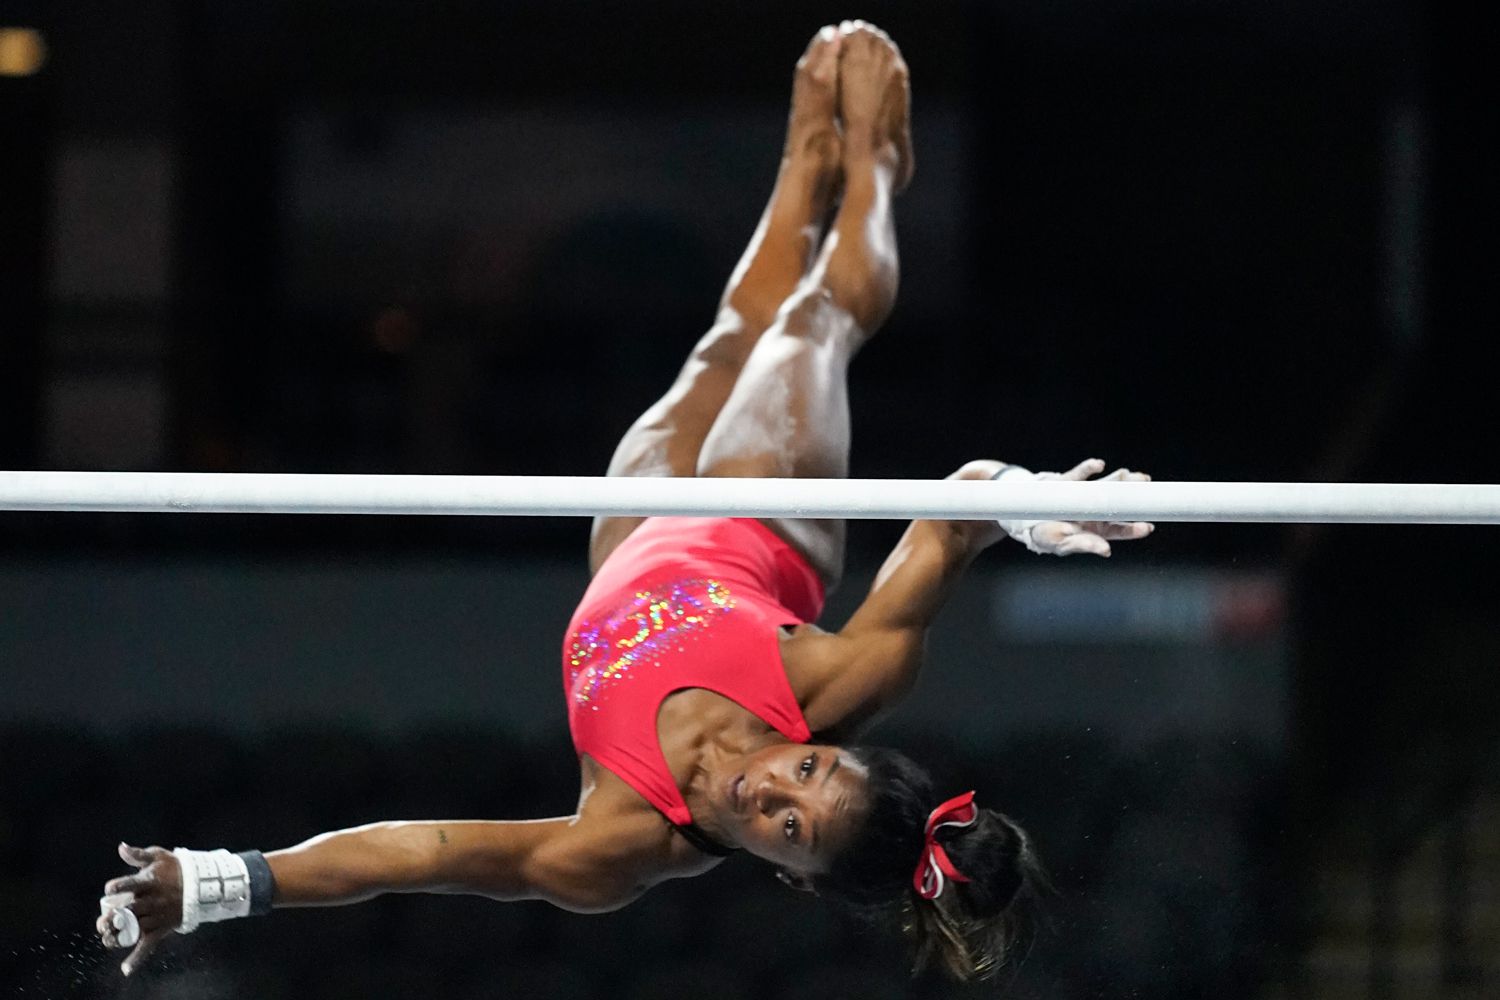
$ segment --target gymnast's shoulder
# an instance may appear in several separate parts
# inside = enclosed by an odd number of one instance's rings
[[[822,739],[851,738],[909,694],[922,658],[922,633],[908,630],[846,629],[830,633],[810,624],[783,631],[780,649],[783,667],[809,728]]]
[[[573,821],[538,845],[528,861],[528,876],[541,898],[570,911],[588,913],[606,912],[621,908],[662,882],[701,874],[721,860],[704,854],[676,835],[663,816],[613,775],[605,771]]]

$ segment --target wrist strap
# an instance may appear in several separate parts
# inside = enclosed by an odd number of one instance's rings
[[[179,863],[182,885],[182,919],[176,931],[181,934],[191,933],[201,924],[248,916],[251,912],[250,872],[244,859],[225,850],[200,851],[178,848],[173,853]]]
[[[264,916],[272,911],[276,885],[274,875],[262,852],[254,850],[237,853],[238,857],[245,863],[249,877],[250,895],[249,916]]]

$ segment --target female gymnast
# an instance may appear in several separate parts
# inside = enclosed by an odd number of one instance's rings
[[[356,903],[387,892],[473,893],[499,900],[541,899],[580,913],[624,907],[660,882],[703,874],[738,849],[771,862],[783,882],[897,920],[911,939],[918,967],[935,962],[963,980],[993,973],[1024,941],[1041,872],[1027,835],[1003,814],[936,790],[926,772],[897,752],[845,742],[911,690],[920,669],[925,631],[975,555],[1008,534],[1037,552],[1110,554],[1110,541],[1145,537],[1146,523],[914,521],[884,564],[868,595],[842,629],[829,633],[812,625],[842,568],[845,526],[839,521],[606,517],[594,523],[589,554],[593,577],[563,639],[563,675],[582,784],[575,814],[541,820],[384,822],[325,834],[286,850],[237,854],[120,846],[121,857],[139,871],[107,882],[97,929],[106,947],[134,947],[121,968],[129,974],[165,936],[209,922],[287,907]],[[891,311],[899,273],[891,200],[912,176],[907,68],[886,34],[857,20],[819,31],[796,67],[785,151],[772,195],[748,248],[731,276],[715,324],[697,344],[670,390],[625,433],[608,471],[622,476],[845,477],[850,444],[846,375],[851,359]],[[981,459],[964,465],[952,478],[982,479],[1030,472]],[[1086,480],[1104,469],[1092,459],[1059,478]],[[1145,479],[1122,468],[1109,479]]]

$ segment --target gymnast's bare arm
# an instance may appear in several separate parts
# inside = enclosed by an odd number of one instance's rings
[[[910,693],[921,669],[926,632],[968,566],[981,551],[1006,536],[996,521],[913,521],[880,569],[868,596],[842,629],[832,634],[809,628],[800,629],[783,645],[783,657],[812,730],[846,739]],[[1086,522],[1044,522],[1034,530],[1069,541],[1058,553],[1084,552],[1109,555],[1109,541],[1143,537],[1151,531],[1151,525]],[[949,479],[990,479],[1005,466],[997,460],[975,460],[958,469]],[[1091,459],[1062,474],[1043,473],[1040,477],[1084,480],[1103,471],[1103,463]],[[1146,475],[1121,469],[1108,479],[1148,479]]]
[[[827,634],[812,628],[800,629],[783,645],[783,658],[812,731],[846,739],[909,693],[920,669],[926,631],[968,566],[982,550],[1004,536],[996,522],[914,520],[883,564],[864,602],[839,632]],[[988,478],[992,473],[971,462],[948,478]]]
[[[617,840],[594,834],[597,826],[570,817],[529,821],[450,821],[384,822],[321,835],[297,846],[265,855],[276,881],[276,907],[338,905],[363,901],[380,894],[418,892],[475,894],[502,901],[540,899],[577,912],[596,912],[614,909],[636,898],[646,887],[633,877],[628,855],[621,858]]]
[[[275,880],[274,907],[329,906],[357,903],[385,893],[465,893],[506,901],[538,898],[575,912],[605,912],[628,904],[664,877],[651,843],[662,839],[662,823],[632,814],[584,818],[577,816],[529,821],[451,821],[383,822],[320,835],[297,846],[265,854]],[[140,942],[124,964],[128,973],[182,922],[181,874],[176,856],[161,847],[134,848],[121,844],[121,857],[140,871],[108,882],[104,893],[133,893],[132,909],[140,923]],[[102,916],[97,929],[107,947],[117,947],[117,930]]]

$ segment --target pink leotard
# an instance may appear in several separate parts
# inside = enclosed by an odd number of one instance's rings
[[[678,827],[689,827],[693,819],[660,748],[656,723],[661,702],[672,692],[687,688],[704,688],[730,698],[794,742],[807,742],[811,735],[787,677],[780,654],[778,627],[813,621],[823,608],[824,587],[804,557],[755,519],[650,518],[621,543],[597,573],[572,618],[563,645],[563,672],[574,748],[623,779]]]

